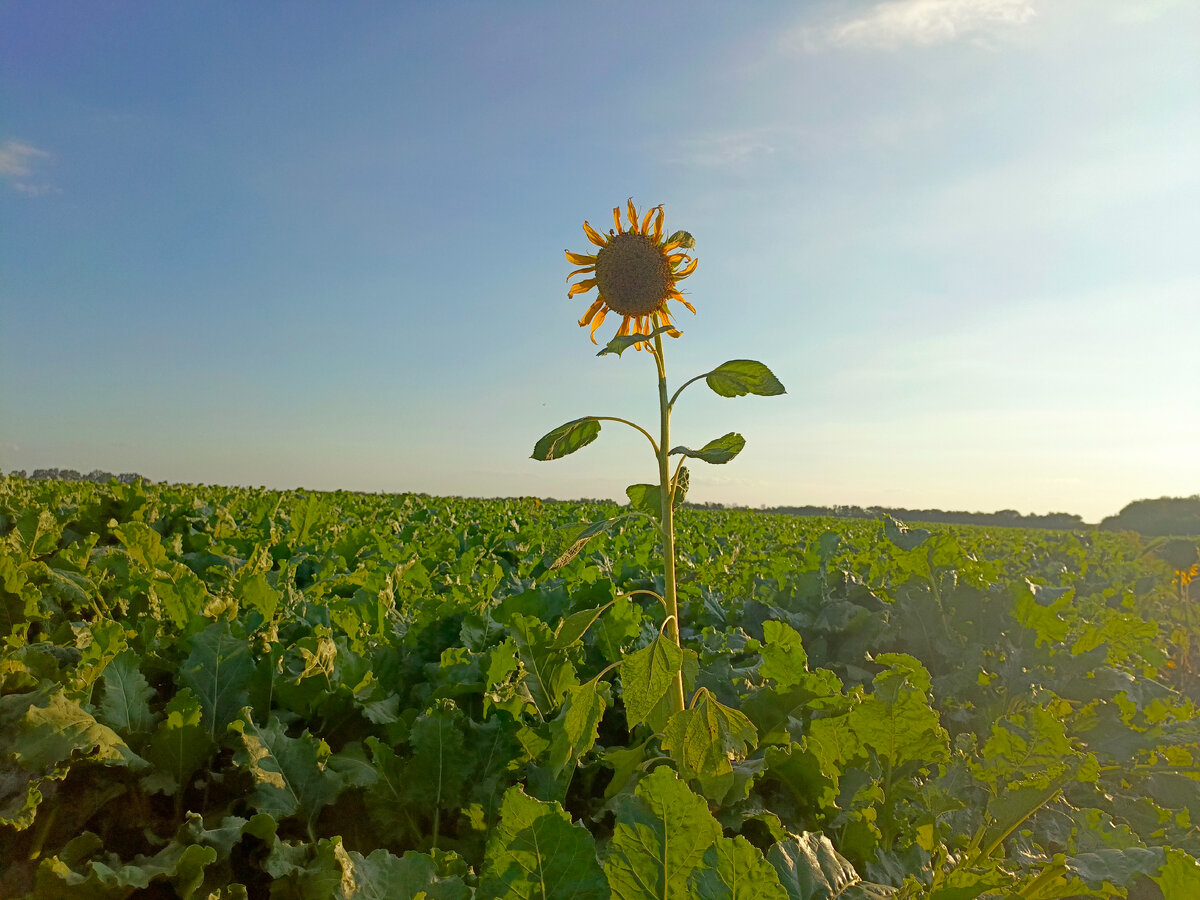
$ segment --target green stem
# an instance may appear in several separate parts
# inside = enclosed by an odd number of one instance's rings
[[[661,336],[654,335],[654,355],[657,369],[660,410],[660,437],[656,451],[660,477],[661,532],[664,568],[664,604],[670,624],[670,637],[681,647],[676,581],[673,517],[674,495],[669,463],[671,405],[669,401]],[[672,697],[673,712],[682,711],[685,707],[683,676],[682,669],[677,675]]]

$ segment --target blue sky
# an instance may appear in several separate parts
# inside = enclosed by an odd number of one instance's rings
[[[0,468],[101,468],[175,481],[495,496],[622,497],[625,485],[656,477],[644,440],[613,425],[580,454],[548,464],[528,459],[534,440],[554,426],[587,413],[656,421],[654,366],[645,353],[598,359],[577,319],[591,300],[566,297],[564,249],[587,250],[580,222],[607,223],[614,204],[665,205],[668,228],[692,231],[700,266],[684,285],[697,309],[665,356],[675,384],[733,357],[763,359],[789,388],[786,397],[721,399],[696,384],[680,401],[673,437],[692,447],[734,429],[749,442],[733,464],[693,467],[691,499],[762,505],[815,503],[1077,512],[1094,521],[1136,498],[1200,493],[1200,5],[1182,0],[892,0],[888,2],[581,4],[59,3],[0,4]]]

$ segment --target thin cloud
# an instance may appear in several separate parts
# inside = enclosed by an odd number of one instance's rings
[[[1032,20],[1036,14],[1032,0],[888,0],[874,6],[864,14],[816,29],[806,28],[799,36],[801,44],[809,48],[824,46],[892,49],[904,46],[928,47],[974,36],[1001,28],[1023,25]]]
[[[767,129],[749,129],[703,134],[686,138],[675,145],[667,156],[667,162],[705,168],[724,168],[741,166],[776,154],[778,135]]]
[[[53,185],[45,182],[38,182],[27,180],[34,172],[35,166],[40,162],[52,159],[52,154],[27,143],[10,140],[0,144],[0,176],[18,192],[31,196],[40,196],[61,191]]]

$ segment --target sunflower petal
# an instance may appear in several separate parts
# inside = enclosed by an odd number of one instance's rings
[[[640,229],[641,233],[648,235],[650,234],[649,226],[655,211],[655,208],[650,208],[646,213],[641,223]]]
[[[598,313],[592,321],[591,326],[590,337],[593,344],[597,343],[594,334],[603,322],[609,310],[605,305]]]
[[[590,242],[602,248],[607,245],[607,239],[602,235],[593,229],[586,220],[583,224],[583,229]]]
[[[631,317],[629,316],[625,316],[616,334],[616,337],[626,336],[630,333]]]
[[[631,198],[629,198],[627,202],[627,213],[630,224],[630,230],[636,234],[638,231],[638,218],[636,210]]]
[[[692,259],[690,263],[683,269],[675,273],[673,277],[677,279],[683,278],[689,276],[696,268],[698,263],[698,259]]]
[[[680,242],[676,241],[662,245],[662,252],[667,253],[677,249],[681,246]]]
[[[597,260],[597,256],[575,253],[569,251],[565,251],[565,255],[568,262],[577,265],[593,265]]]
[[[583,293],[594,287],[596,283],[596,279],[589,279],[575,284],[570,287],[568,294],[568,298],[575,296],[576,294]]]
[[[574,270],[567,276],[565,280],[568,281],[573,277],[578,274],[586,273],[595,271],[595,265],[591,266],[588,266]]]
[[[598,298],[591,306],[580,320],[578,324],[582,327],[588,325],[599,311],[605,308],[606,304],[604,298]]]
[[[623,233],[623,225],[620,213],[620,208],[613,208],[613,215],[616,233],[619,234]]]
[[[678,292],[672,292],[671,297],[681,303],[686,307],[694,314],[696,313],[695,307]]]

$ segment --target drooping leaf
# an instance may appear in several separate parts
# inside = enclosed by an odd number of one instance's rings
[[[627,723],[630,729],[645,721],[653,709],[672,686],[681,670],[683,662],[683,652],[670,638],[660,635],[646,647],[625,657],[621,667],[622,698],[625,708]]]
[[[549,649],[556,650],[561,650],[580,640],[602,613],[611,606],[613,601],[600,606],[577,612],[561,621],[555,632],[554,640]]]
[[[192,689],[200,701],[206,727],[211,738],[215,740],[236,717],[247,701],[249,682],[255,668],[248,643],[234,636],[227,621],[212,624],[192,638],[192,651],[181,666],[180,677],[181,683]]]
[[[704,853],[703,864],[691,875],[692,886],[698,900],[788,900],[788,896],[775,869],[764,858],[761,852],[742,836],[737,834],[733,839],[721,837]]]
[[[628,512],[617,516],[596,521],[587,526],[575,536],[572,543],[556,557],[549,567],[551,571],[561,568],[571,562],[582,550],[593,537],[610,530],[623,521],[632,517]]]
[[[734,397],[752,394],[763,396],[771,396],[785,394],[785,388],[768,368],[760,362],[751,360],[730,360],[720,365],[705,376],[707,385],[717,394],[724,397]]]
[[[723,436],[710,441],[698,450],[692,450],[683,446],[674,447],[670,452],[671,455],[681,454],[689,458],[696,458],[711,464],[724,464],[735,458],[745,446],[745,440],[743,436],[735,432],[730,432]]]
[[[192,897],[203,881],[205,868],[217,860],[216,849],[195,844],[189,845],[173,842],[152,856],[138,856],[126,864],[110,858],[106,861],[92,860],[85,862],[71,860],[72,854],[66,852],[42,861],[37,872],[35,900],[123,900],[138,890],[149,888],[152,882],[166,881],[174,886],[175,896]]]
[[[608,885],[596,856],[594,839],[582,825],[574,824],[557,802],[543,802],[525,795],[520,786],[513,786],[504,794],[499,823],[489,837],[483,869],[480,876],[479,900],[496,900],[512,898],[523,900],[603,900],[609,896]]]
[[[892,896],[896,889],[887,886],[864,882],[851,863],[837,852],[828,838],[822,834],[804,832],[777,843],[770,848],[766,858],[775,869],[790,900],[883,900]]]
[[[666,766],[661,766],[637,785],[634,795],[618,798],[614,831],[604,866],[605,873],[614,898],[618,900],[646,900],[650,898],[683,898],[691,896],[689,881],[703,863],[705,853],[721,837],[721,829],[710,813],[704,800],[695,794]]]
[[[595,355],[599,356],[614,354],[620,356],[626,350],[639,342],[650,342],[657,336],[673,330],[673,326],[666,325],[657,328],[649,333],[635,333],[628,335],[614,337],[605,347]]]
[[[689,232],[680,230],[669,236],[666,240],[666,244],[676,244],[679,249],[690,249],[694,248],[694,238]]]
[[[600,422],[594,417],[589,416],[570,421],[552,430],[538,440],[530,457],[536,460],[543,461],[561,458],[578,450],[595,440],[601,429]]]

